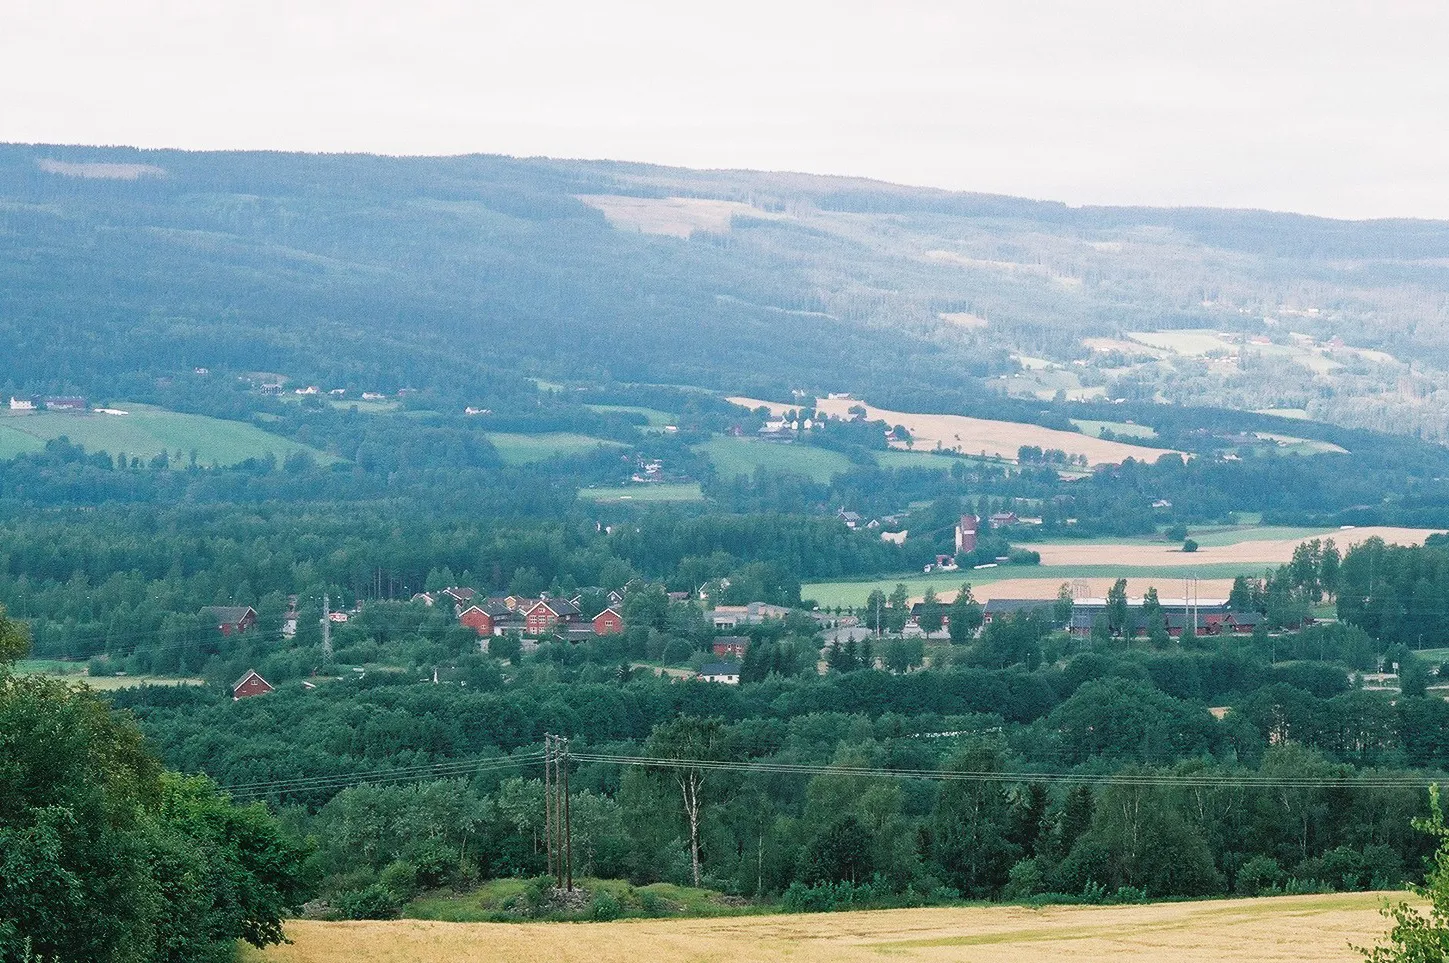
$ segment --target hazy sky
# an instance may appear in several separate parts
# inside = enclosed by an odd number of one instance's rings
[[[1449,9],[1443,2],[1068,2],[1005,0],[994,2],[820,2],[638,3],[253,0],[0,0],[0,140],[212,148],[263,148],[420,154],[476,152],[627,159],[701,167],[742,167],[862,175],[900,182],[1088,203],[1247,206],[1355,217],[1449,217]]]

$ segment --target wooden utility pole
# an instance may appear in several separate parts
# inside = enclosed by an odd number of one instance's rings
[[[571,808],[568,784],[569,759],[568,754],[568,739],[565,737],[560,740],[562,744],[562,756],[561,760],[562,770],[561,788],[564,819],[564,829],[563,838],[564,844],[565,888],[571,893],[573,889],[572,858],[571,816]]]
[[[544,760],[545,769],[544,779],[545,824],[544,831],[548,875],[552,877],[555,873],[554,851],[553,802],[552,769],[553,763],[552,755],[553,736],[545,733]]]
[[[322,648],[324,664],[330,663],[333,653],[330,635],[331,620],[330,615],[330,597],[324,593],[321,624],[323,637]]]
[[[571,808],[568,785],[568,738],[545,733],[544,759],[545,832],[548,874],[555,879],[558,888],[573,891],[571,822]]]

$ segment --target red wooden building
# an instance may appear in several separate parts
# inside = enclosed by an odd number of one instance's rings
[[[274,691],[274,687],[265,680],[254,669],[250,669],[233,685],[233,695],[234,701],[249,697],[261,695]]]
[[[249,606],[216,606],[201,609],[201,617],[205,623],[212,625],[223,635],[228,636],[245,632],[254,628],[257,622],[257,612]]]
[[[622,616],[616,609],[610,607],[596,615],[592,621],[594,634],[600,636],[621,633],[624,628]]]
[[[478,636],[491,636],[494,631],[494,617],[481,607],[474,605],[463,611],[459,617],[460,624],[473,628]]]
[[[525,614],[525,634],[536,637],[554,632],[560,625],[578,621],[580,614],[578,607],[567,601],[556,599],[541,599],[528,608]]]
[[[742,660],[746,654],[749,644],[749,638],[741,636],[724,636],[716,639],[712,646],[713,654],[718,658],[725,660],[731,659]]]

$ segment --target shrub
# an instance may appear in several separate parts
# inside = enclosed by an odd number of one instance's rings
[[[1045,877],[1037,860],[1033,858],[1018,860],[1009,871],[1008,880],[1002,892],[1002,898],[1006,900],[1023,900],[1043,892],[1046,888]]]
[[[595,893],[589,903],[588,912],[591,919],[597,921],[605,921],[617,919],[623,914],[623,908],[617,899],[607,891],[600,891]]]
[[[379,876],[379,883],[397,896],[400,903],[410,899],[416,894],[418,887],[418,870],[414,864],[401,860],[396,860],[385,867]]]
[[[337,897],[335,904],[338,910],[345,918],[355,920],[396,918],[401,908],[402,902],[394,892],[380,883],[373,883],[361,889],[342,893]]]
[[[414,852],[412,861],[416,869],[415,877],[417,886],[423,888],[438,888],[449,884],[455,879],[459,868],[457,855],[434,841],[420,847]]]
[[[1283,874],[1281,868],[1275,859],[1261,854],[1247,859],[1237,872],[1235,880],[1235,891],[1242,896],[1256,896],[1276,890],[1283,884]]]

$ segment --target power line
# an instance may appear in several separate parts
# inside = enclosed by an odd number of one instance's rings
[[[225,786],[221,788],[237,800],[252,800],[272,796],[328,790],[340,790],[353,786],[438,780],[519,768],[542,761],[543,755],[540,751],[524,755],[483,760],[461,760],[424,766],[356,773],[274,780],[269,782]]]
[[[1189,773],[1183,774],[1124,772],[1102,774],[1058,772],[930,770],[800,764],[762,761],[752,762],[648,757],[576,752],[572,757],[582,762],[653,768],[720,770],[745,773],[912,779],[997,783],[1047,783],[1136,785],[1168,787],[1321,788],[1419,788],[1444,780],[1427,775],[1361,776],[1286,776],[1228,773]]]
[[[378,774],[390,774],[420,772],[440,768],[482,766],[505,763],[509,764],[541,757],[542,753],[536,751],[522,755],[493,757],[479,759],[445,760],[439,762],[392,768],[384,770],[374,770],[361,773],[328,775],[313,777],[290,777],[247,783],[234,784],[224,787],[230,790],[265,790],[274,786],[307,782],[314,779],[321,780]]]
[[[569,808],[565,790],[568,768],[572,761],[641,768],[709,770],[761,775],[787,775],[1014,784],[1118,785],[1160,788],[1415,789],[1445,781],[1443,774],[1313,776],[1277,775],[1254,772],[1216,772],[1178,773],[1122,771],[1108,773],[919,769],[888,769],[880,767],[827,765],[750,760],[668,758],[608,753],[572,752],[563,738],[547,736],[544,749],[510,757],[458,760],[366,772],[288,778],[230,785],[222,788],[239,800],[344,788],[354,785],[425,781],[529,767],[543,761],[545,770],[545,825],[548,832],[553,874],[565,885],[570,855]]]

